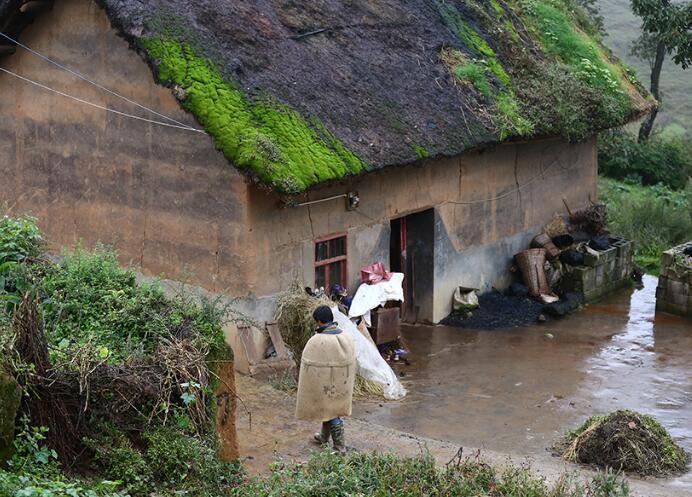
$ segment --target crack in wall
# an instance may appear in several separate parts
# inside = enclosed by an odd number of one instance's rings
[[[307,205],[307,211],[310,225],[311,235],[311,236],[314,241],[315,237],[315,234],[312,216],[311,213],[311,206],[309,205]]]
[[[518,158],[519,152],[518,147],[515,147],[514,169],[514,173],[515,181],[519,203],[519,207],[523,212],[523,201],[522,197],[521,188],[518,178]]]

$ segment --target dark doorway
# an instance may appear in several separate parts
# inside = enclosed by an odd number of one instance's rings
[[[404,284],[404,293],[405,301],[402,308],[402,320],[409,322],[432,322],[433,299],[434,261],[433,257],[434,237],[434,209],[427,210],[391,220],[390,257],[390,267],[392,271],[405,273]]]

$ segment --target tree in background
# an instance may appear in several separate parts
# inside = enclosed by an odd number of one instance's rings
[[[642,35],[634,44],[632,50],[633,54],[649,62],[651,69],[650,91],[656,100],[660,102],[661,98],[659,87],[661,72],[666,55],[672,55],[672,61],[686,70],[692,63],[692,2],[674,2],[670,0],[631,0],[632,11],[642,19]],[[658,108],[654,108],[651,113],[641,125],[639,133],[639,141],[645,141],[649,138],[658,112]]]

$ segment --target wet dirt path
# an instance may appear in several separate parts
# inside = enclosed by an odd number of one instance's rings
[[[545,456],[548,449],[561,434],[592,414],[608,412],[620,408],[634,409],[655,416],[688,451],[692,451],[692,321],[654,311],[656,278],[646,276],[643,289],[624,290],[564,320],[510,330],[474,331],[456,328],[419,326],[405,328],[403,334],[411,350],[411,365],[400,369],[407,375],[402,378],[410,393],[403,401],[395,403],[361,403],[353,407],[355,418],[418,435],[496,451]],[[671,487],[692,493],[692,472],[667,482]]]

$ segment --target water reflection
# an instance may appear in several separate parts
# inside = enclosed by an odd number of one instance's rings
[[[402,403],[362,404],[355,407],[355,415],[384,425],[434,438],[450,440],[467,445],[514,453],[543,453],[563,432],[588,416],[621,408],[633,409],[655,416],[687,450],[692,451],[692,326],[689,320],[655,312],[656,278],[646,276],[643,288],[623,291],[564,320],[533,327],[508,330],[476,331],[442,327],[406,327],[403,334],[412,351],[412,366],[403,369],[410,394]],[[692,476],[684,476],[674,483],[692,488]]]

